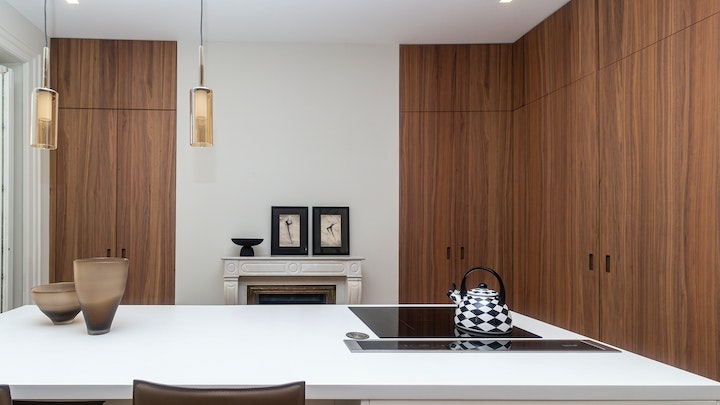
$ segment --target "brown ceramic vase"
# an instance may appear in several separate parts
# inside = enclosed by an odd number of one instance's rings
[[[96,258],[78,259],[74,260],[74,272],[75,288],[86,325],[88,334],[97,335],[109,332],[117,309],[124,293],[128,272],[129,259],[123,258],[100,257]]]

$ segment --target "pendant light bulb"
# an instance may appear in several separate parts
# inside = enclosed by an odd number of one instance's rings
[[[31,126],[31,147],[52,150],[57,149],[58,127],[57,119],[58,115],[58,93],[54,90],[50,88],[50,53],[47,44],[47,29],[45,29],[46,45],[43,49],[42,64],[42,86],[34,89],[32,95]],[[45,24],[47,20],[46,9],[47,11],[47,1],[45,1]]]
[[[34,90],[32,96],[32,109],[31,146],[37,148],[52,150],[57,149],[57,140],[58,128],[57,124],[58,104],[58,93],[50,88],[39,87]]]
[[[202,35],[203,4],[201,0],[201,14],[200,33],[201,43],[199,48],[200,74],[200,85],[192,88],[190,91],[190,102],[191,134],[190,145],[193,147],[209,147],[213,146],[213,93],[211,89],[205,86],[204,79],[204,55]]]

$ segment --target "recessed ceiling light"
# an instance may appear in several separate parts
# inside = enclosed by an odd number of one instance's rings
[[[66,0],[66,3],[69,4],[79,4],[79,0]],[[506,0],[501,0],[504,1]]]
[[[498,2],[503,3],[509,3],[513,1],[511,0],[501,0]]]

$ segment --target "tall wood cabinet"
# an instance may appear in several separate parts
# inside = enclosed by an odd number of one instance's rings
[[[73,259],[100,256],[128,257],[130,263],[128,281],[123,304],[174,304],[175,254],[176,47],[174,42],[67,39],[52,39],[54,84],[60,95],[58,150],[51,152],[51,281],[73,280]]]
[[[719,352],[720,342],[720,303],[717,292],[720,285],[720,221],[719,162],[720,146],[716,134],[720,98],[718,38],[720,34],[720,10],[708,2],[679,1],[646,3],[641,12],[637,1],[573,1],[516,43],[522,50],[526,98],[514,116],[514,288],[523,294],[515,309],[635,352],[720,380]],[[580,61],[599,54],[598,67],[557,85],[542,89],[527,71],[555,72],[563,66],[589,66]],[[549,51],[527,51],[533,35],[570,51],[569,60],[549,58]],[[590,40],[578,48],[559,27],[569,27],[569,36],[593,37],[582,30],[594,25],[579,23],[596,9],[598,40]],[[565,170],[555,171],[552,166],[569,164]],[[570,12],[573,7],[587,12]]]
[[[511,283],[510,260],[510,208],[504,200],[508,190],[510,170],[510,140],[511,120],[509,86],[502,90],[501,84],[510,82],[511,46],[489,45],[453,45],[449,46],[401,46],[401,51],[400,210],[400,302],[409,303],[427,302],[448,303],[446,294],[452,282],[458,283],[466,270],[479,265],[493,267],[501,273],[506,283]],[[493,284],[494,280],[483,280]]]
[[[597,111],[595,1],[582,0],[569,3],[529,32],[514,44],[515,93],[517,97],[513,123],[513,193],[512,197],[514,293],[516,310],[592,337],[598,337],[600,299],[599,270],[602,260],[598,251],[599,168],[597,130]]]
[[[593,337],[598,337],[600,296],[598,276],[601,260],[597,251],[598,233],[598,146],[596,132],[595,75],[593,74],[517,110],[514,117],[513,154],[514,175],[513,182],[513,255],[514,281],[512,287],[515,309],[526,314]]]
[[[720,123],[720,82],[717,77],[720,69],[720,14],[716,14],[601,69],[598,83],[601,90],[599,139],[604,146],[602,150],[603,176],[601,184],[601,252],[609,258],[612,269],[602,277],[602,291],[613,291],[615,299],[608,299],[601,308],[601,325],[616,326],[603,328],[600,335],[608,341],[660,360],[720,380],[720,234],[720,141],[716,133]]]
[[[449,81],[447,70],[458,57],[445,50],[442,57],[451,59],[430,63],[441,55],[435,47],[414,51],[416,67],[402,66],[410,60],[401,48],[401,97],[435,97],[435,101],[416,102],[411,113],[401,102],[401,301],[409,286],[415,286],[418,302],[435,302],[434,291],[440,289],[442,251],[430,250],[441,243],[432,238],[447,233],[461,241],[464,234],[511,247],[512,284],[509,289],[511,309],[720,381],[720,175],[720,74],[720,2],[708,1],[573,0],[512,45],[512,134],[510,143],[497,143],[497,151],[479,154],[484,157],[510,152],[510,177],[504,179],[511,185],[496,203],[511,205],[510,215],[496,205],[488,208],[488,217],[511,218],[511,241],[474,230],[427,219],[438,213],[456,221],[450,213],[458,200],[448,204],[442,195],[459,181],[492,201],[495,195],[478,184],[467,185],[454,174],[450,180],[435,173],[458,170],[452,165],[435,163],[439,156],[452,156],[464,147],[449,146],[447,140],[464,133],[456,126],[476,112],[445,112],[472,96],[451,97],[463,75]],[[487,170],[480,170],[486,177],[498,179]],[[405,82],[419,88],[402,88]],[[404,80],[409,71],[414,80]]]

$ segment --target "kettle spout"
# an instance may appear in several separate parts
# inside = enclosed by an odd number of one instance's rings
[[[455,283],[452,283],[451,289],[447,292],[448,297],[456,304],[458,303],[460,296],[459,298],[459,294],[457,291]]]

